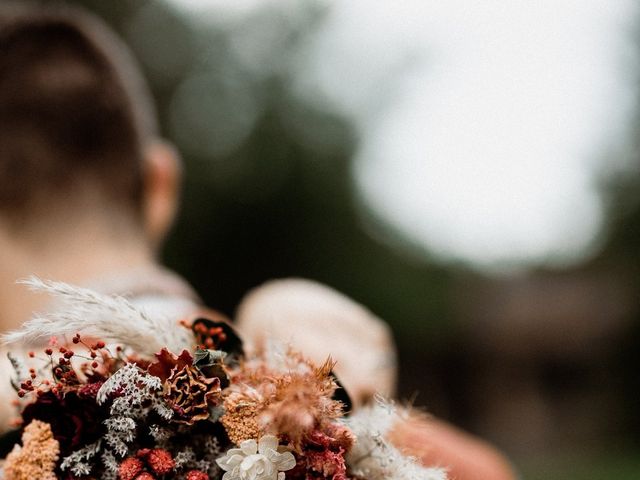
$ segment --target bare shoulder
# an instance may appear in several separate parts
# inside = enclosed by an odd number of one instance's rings
[[[391,440],[400,449],[418,458],[426,465],[436,465],[447,467],[451,480],[515,480],[516,476],[506,457],[490,444],[443,421],[433,418],[412,417],[395,426],[391,434]]]

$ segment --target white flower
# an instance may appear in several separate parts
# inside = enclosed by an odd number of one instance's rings
[[[296,463],[293,454],[284,447],[279,447],[277,438],[273,435],[265,435],[260,438],[259,443],[254,440],[247,440],[242,442],[239,448],[232,448],[222,457],[216,460],[217,464],[226,472],[223,476],[223,480],[284,480],[285,476],[283,472],[292,469]]]

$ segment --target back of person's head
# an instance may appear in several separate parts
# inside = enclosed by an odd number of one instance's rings
[[[144,170],[146,150],[156,137],[155,114],[148,90],[127,49],[100,21],[85,12],[69,7],[46,7],[22,4],[0,4],[0,219],[6,227],[18,232],[50,216],[72,215],[86,208],[96,209],[92,214],[127,217],[132,225],[142,224]]]

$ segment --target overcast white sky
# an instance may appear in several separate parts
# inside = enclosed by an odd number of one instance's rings
[[[602,226],[601,209],[594,186],[595,175],[613,161],[604,155],[620,141],[632,103],[631,80],[633,53],[629,40],[636,7],[631,0],[446,0],[398,0],[391,2],[364,0],[333,0],[328,18],[299,68],[298,91],[320,93],[357,121],[363,140],[353,172],[361,194],[378,216],[445,258],[463,259],[490,268],[506,263],[532,264],[550,256],[566,261],[584,256]],[[259,2],[252,0],[177,0],[194,8],[209,7],[247,11]]]

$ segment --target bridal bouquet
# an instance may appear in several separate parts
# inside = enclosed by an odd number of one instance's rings
[[[21,330],[4,337],[7,343],[47,338],[46,346],[11,359],[15,372],[17,427],[21,438],[4,460],[0,477],[6,480],[104,479],[134,480],[173,479],[200,480],[320,480],[446,480],[444,470],[425,467],[398,451],[384,436],[400,415],[390,403],[381,401],[352,413],[349,398],[334,374],[331,359],[318,366],[304,358],[304,352],[264,345],[247,354],[239,336],[225,321],[206,318],[177,322],[151,317],[121,297],[110,297],[60,283],[31,279],[28,285],[59,297],[63,305],[51,314],[29,320]]]

